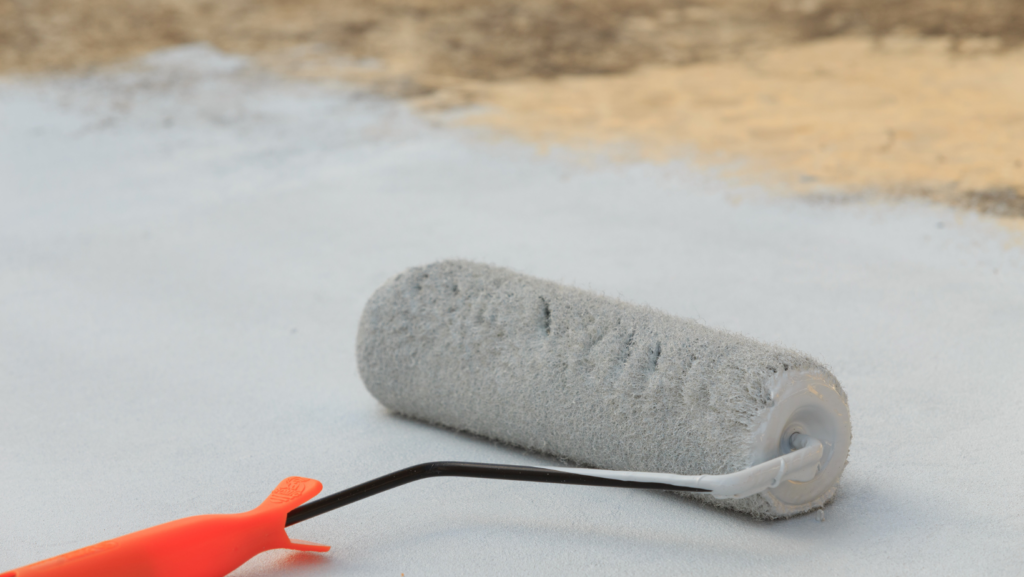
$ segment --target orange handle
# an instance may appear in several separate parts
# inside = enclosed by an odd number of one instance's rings
[[[146,529],[0,574],[0,577],[223,577],[259,553],[278,548],[323,552],[329,550],[328,546],[290,539],[284,529],[287,514],[319,493],[323,487],[319,481],[298,477],[291,477],[281,482],[260,506],[248,512],[228,515],[207,515],[185,518]]]

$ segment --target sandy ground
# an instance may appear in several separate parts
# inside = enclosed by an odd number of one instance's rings
[[[660,159],[689,154],[709,164],[742,163],[741,178],[774,184],[778,191],[922,195],[1005,217],[1024,217],[1024,161],[1024,50],[998,55],[986,52],[949,57],[947,41],[892,37],[882,40],[842,38],[775,49],[735,62],[644,69],[616,77],[573,77],[550,81],[507,82],[480,88],[478,100],[491,106],[474,120],[533,141],[589,147],[612,143],[632,147],[636,156]]]
[[[412,99],[425,111],[481,104],[490,110],[476,122],[547,146],[553,143],[588,149],[612,142],[642,158],[661,159],[683,155],[717,166],[743,166],[735,175],[784,193],[921,197],[1019,222],[1024,218],[1024,167],[1019,144],[1024,138],[1024,0],[1011,0],[601,0],[125,0],[0,0],[0,73],[42,73],[118,62],[160,47],[202,41],[234,53],[256,56],[271,69],[300,77],[357,81],[381,93]]]
[[[331,492],[417,462],[444,459],[532,464],[546,459],[391,416],[368,395],[357,376],[353,342],[361,307],[377,285],[406,267],[452,256],[478,259],[598,291],[808,352],[829,364],[849,394],[855,439],[839,495],[820,523],[813,515],[774,523],[758,522],[661,493],[448,479],[419,482],[289,529],[293,537],[331,544],[328,555],[269,553],[236,571],[237,576],[390,575],[709,575],[766,574],[799,575],[1016,575],[1023,561],[1024,489],[1019,455],[1024,449],[1024,354],[1024,255],[1004,231],[980,217],[921,202],[896,205],[816,203],[777,197],[683,162],[585,165],[566,151],[540,156],[530,147],[432,125],[404,105],[352,89],[282,81],[200,45],[163,53],[142,65],[87,75],[0,81],[0,390],[0,567],[11,568],[161,522],[194,514],[241,511],[256,505],[279,480],[292,474],[319,478]]]

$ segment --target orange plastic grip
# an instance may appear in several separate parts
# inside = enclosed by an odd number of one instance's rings
[[[195,516],[159,525],[0,574],[0,577],[223,577],[259,553],[277,548],[323,552],[329,550],[328,546],[290,539],[284,529],[287,514],[319,493],[323,487],[319,481],[298,477],[291,477],[281,482],[260,506],[248,512],[236,514]]]

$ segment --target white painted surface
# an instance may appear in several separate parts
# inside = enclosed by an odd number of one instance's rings
[[[925,206],[817,205],[765,198],[682,164],[658,167],[580,163],[431,126],[395,104],[335,88],[284,84],[247,71],[242,64],[195,47],[152,58],[148,68],[86,78],[0,81],[0,564],[12,568],[134,530],[193,514],[241,511],[253,507],[282,479],[293,474],[318,478],[331,492],[417,462],[447,459],[551,466],[559,463],[389,415],[364,391],[355,369],[354,336],[362,303],[382,281],[406,267],[452,256],[477,259],[603,292],[808,352],[829,363],[849,394],[855,436],[839,496],[821,523],[812,515],[768,524],[655,492],[456,479],[423,480],[289,529],[294,537],[334,545],[330,554],[267,553],[235,572],[237,576],[364,575],[454,575],[1017,574],[1024,558],[1024,256],[995,227]]]

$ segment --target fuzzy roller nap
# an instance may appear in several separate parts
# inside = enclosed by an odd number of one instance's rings
[[[360,323],[357,346],[360,375],[371,393],[389,408],[406,415],[600,468],[696,475],[719,475],[743,470],[791,451],[795,432],[820,440],[824,448],[817,473],[808,481],[788,480],[744,499],[719,500],[699,493],[693,497],[765,518],[785,517],[820,507],[834,496],[850,445],[850,422],[845,393],[828,369],[804,354],[702,326],[697,322],[494,267],[465,261],[447,261],[407,270],[378,289],[367,304]]]

